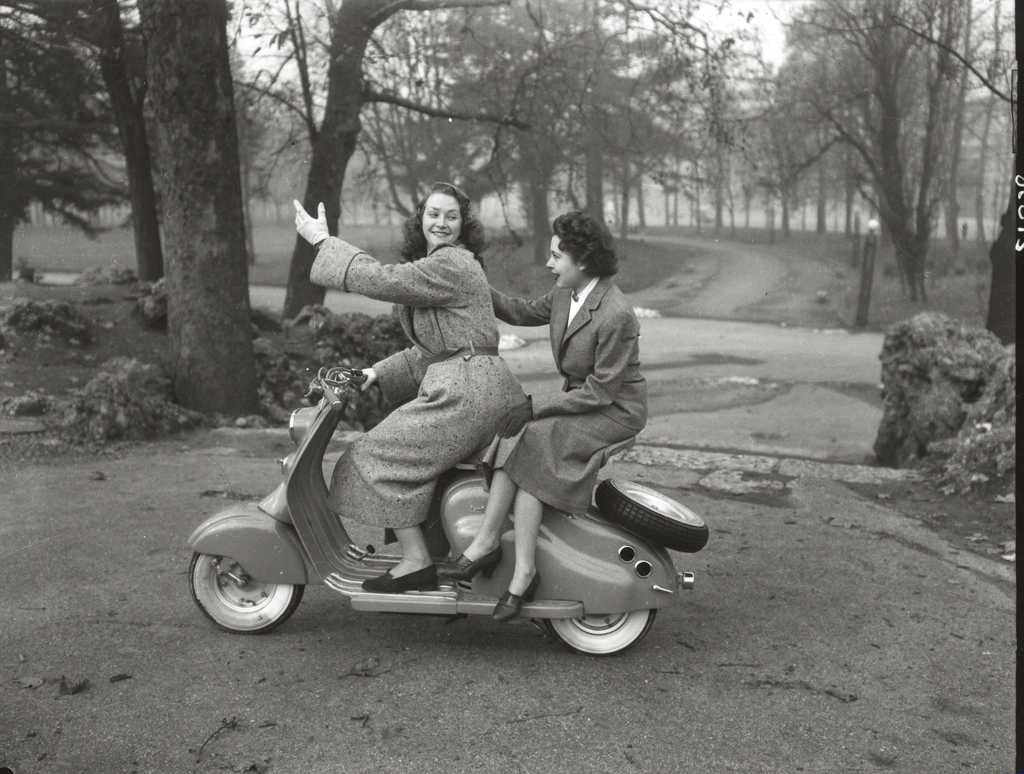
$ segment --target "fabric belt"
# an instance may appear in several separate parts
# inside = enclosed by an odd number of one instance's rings
[[[477,346],[471,345],[454,351],[436,354],[424,357],[422,361],[427,366],[442,362],[461,356],[465,361],[475,356],[496,356],[499,354],[497,346]]]

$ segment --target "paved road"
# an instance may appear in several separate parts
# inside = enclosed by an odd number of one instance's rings
[[[531,625],[355,613],[322,588],[311,589],[293,619],[275,634],[251,638],[222,634],[203,619],[187,596],[185,537],[202,516],[227,502],[203,492],[263,493],[275,478],[276,441],[253,447],[246,439],[263,435],[220,431],[182,442],[154,444],[128,460],[103,460],[67,467],[28,467],[0,475],[0,622],[0,763],[21,772],[410,772],[414,771],[867,772],[1008,772],[1012,758],[1013,597],[1005,569],[984,558],[962,555],[917,525],[824,479],[798,478],[782,508],[670,491],[704,514],[713,528],[709,546],[697,556],[675,555],[676,565],[697,572],[697,588],[660,615],[646,641],[622,657],[604,660],[575,656],[544,639]],[[60,677],[90,682],[82,694],[60,695]],[[628,474],[657,485],[660,468],[633,465]],[[351,674],[370,659],[370,677]]]

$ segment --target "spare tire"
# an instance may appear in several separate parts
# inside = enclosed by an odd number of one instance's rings
[[[617,479],[605,479],[596,487],[595,500],[601,515],[634,533],[664,547],[690,553],[700,551],[706,544],[709,537],[709,530],[701,517],[685,506],[653,489],[628,481]]]

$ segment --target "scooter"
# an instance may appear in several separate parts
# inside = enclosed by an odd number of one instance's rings
[[[305,397],[316,404],[294,410],[289,420],[289,435],[298,448],[279,461],[284,480],[260,502],[233,504],[206,519],[188,538],[194,552],[188,573],[191,595],[200,609],[214,624],[229,632],[252,634],[268,632],[287,620],[300,603],[306,584],[323,584],[349,600],[352,610],[431,615],[489,615],[511,579],[514,563],[514,534],[508,522],[502,536],[502,560],[491,572],[462,583],[441,578],[438,590],[386,594],[363,591],[362,580],[384,573],[401,558],[354,545],[340,519],[329,508],[322,458],[345,408],[344,391],[356,387],[364,377],[361,371],[342,367],[320,368]],[[677,572],[666,548],[693,553],[707,544],[708,527],[694,511],[648,487],[608,478],[595,487],[596,506],[581,514],[546,509],[537,543],[536,564],[541,580],[533,602],[524,603],[521,615],[538,623],[568,648],[586,655],[617,654],[638,643],[651,628],[658,610],[673,603],[681,592],[694,587],[693,572]],[[488,494],[473,457],[455,466],[438,480],[424,532],[431,554],[439,565],[460,555],[472,540],[484,515]],[[608,450],[607,458],[633,444],[632,438]]]

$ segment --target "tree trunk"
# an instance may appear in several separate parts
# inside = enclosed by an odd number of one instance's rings
[[[586,211],[594,218],[603,223],[605,220],[603,194],[603,186],[604,164],[601,148],[599,132],[595,129],[591,122],[585,152]]]
[[[788,239],[790,236],[790,200],[788,192],[784,189],[781,196],[781,205],[782,209],[781,220],[781,231],[783,239]]]
[[[373,31],[369,19],[369,10],[361,4],[341,3],[332,26],[329,56],[328,88],[323,121],[313,143],[309,173],[302,203],[307,212],[315,213],[320,202],[324,202],[330,234],[336,234],[340,211],[340,197],[347,165],[354,151],[361,126],[359,115],[362,104],[362,61],[367,43]],[[322,303],[327,289],[310,282],[309,275],[314,256],[312,247],[297,235],[292,255],[283,314],[286,319],[294,317],[305,305]]]
[[[16,222],[7,212],[0,211],[0,282],[10,282],[13,277],[13,238]]]
[[[816,234],[825,234],[827,230],[827,202],[826,179],[825,167],[823,161],[819,161],[816,215]]]
[[[641,229],[646,228],[645,205],[643,183],[643,174],[637,176],[636,196],[637,202],[638,222]]]
[[[16,171],[12,132],[0,131],[0,283],[12,280],[13,264],[13,236],[18,214],[18,204],[15,197],[15,179]],[[0,31],[0,105],[6,105],[8,92],[7,69],[4,35]]]
[[[946,235],[954,256],[959,256],[960,244],[958,185],[963,133],[966,109],[966,99],[968,80],[968,72],[966,67],[962,67],[956,100],[954,107],[954,120],[950,145],[949,176],[947,180],[945,215]],[[967,0],[964,13],[966,18],[964,37],[964,52],[968,59],[972,59],[971,44],[972,0]]]
[[[526,165],[530,173],[527,181],[529,224],[532,232],[533,260],[534,264],[542,266],[547,262],[550,251],[550,236],[549,231],[550,223],[549,192],[551,166],[546,161],[543,154],[532,154],[526,160]]]
[[[257,379],[251,336],[234,103],[226,34],[227,12],[225,0],[140,0],[139,7],[147,40],[147,74],[161,157],[159,165],[167,248],[168,326],[173,384],[178,402],[190,408],[233,415],[258,412]]]
[[[164,265],[153,176],[151,154],[143,110],[144,94],[133,95],[126,57],[126,43],[117,0],[103,0],[99,11],[102,15],[104,44],[99,55],[100,70],[110,98],[124,154],[131,206],[131,217],[136,255],[136,271],[141,280],[153,282],[164,275]]]
[[[622,160],[621,199],[621,218],[619,232],[619,239],[626,240],[628,236],[628,231],[630,204],[630,165],[628,155],[624,154]]]
[[[847,174],[845,181],[844,200],[844,236],[850,236],[852,232],[852,225],[853,207],[855,192],[855,185],[851,174]]]
[[[667,187],[663,187],[664,215],[664,225],[667,227],[671,225],[671,209],[670,192]]]
[[[1011,185],[1009,203],[1000,221],[1000,231],[989,252],[991,267],[990,290],[986,328],[1000,338],[1004,343],[1015,342],[1015,257],[1014,253],[1015,215],[1014,186]]]
[[[988,163],[988,154],[989,140],[996,99],[995,95],[990,95],[987,101],[980,143],[978,166],[978,179],[975,194],[976,242],[986,242],[984,195],[984,188]]]

